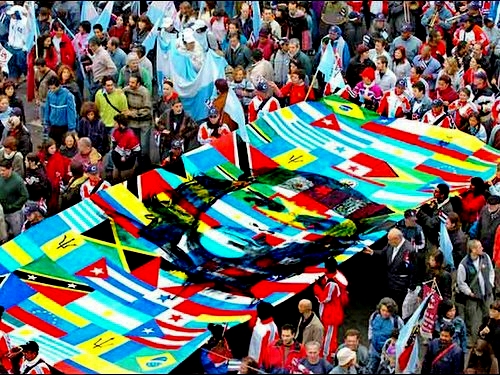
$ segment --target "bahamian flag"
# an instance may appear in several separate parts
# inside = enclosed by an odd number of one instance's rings
[[[398,340],[396,342],[396,374],[415,374],[419,364],[419,356],[420,344],[419,340],[420,334],[420,327],[431,295],[428,295],[421,303],[405,325],[401,328]]]
[[[114,1],[109,1],[101,13],[95,20],[95,22],[91,22],[92,26],[92,27],[97,24],[100,24],[105,32],[108,29],[111,18],[113,8],[114,4]],[[93,28],[89,34],[89,39],[94,36],[94,33]]]
[[[320,62],[318,66],[318,71],[319,71],[324,74],[325,78],[325,82],[329,82],[334,72],[334,64],[335,60],[334,55],[333,48],[329,42],[322,54]]]
[[[92,1],[84,1],[82,2],[81,15],[81,22],[84,21],[89,21],[94,26],[95,22],[99,16],[99,15]]]
[[[241,138],[244,142],[249,143],[248,133],[246,127],[246,121],[244,112],[243,107],[237,96],[232,88],[229,89],[224,108],[224,112],[231,117],[231,119],[237,123],[239,128],[239,133]]]
[[[446,225],[447,215],[442,212],[439,217],[440,219],[440,230],[439,243],[440,249],[444,256],[445,263],[450,266],[452,271],[455,269],[454,264],[452,252],[453,252],[453,245],[450,238]]]
[[[253,28],[253,32],[252,36],[254,41],[257,41],[259,37],[259,32],[261,28],[262,20],[261,22],[261,17],[260,6],[259,1],[252,1],[252,14]]]
[[[157,76],[160,92],[162,92],[162,83],[164,78],[168,78],[172,79],[175,89],[184,105],[186,112],[197,121],[207,117],[207,106],[204,104],[207,99],[216,96],[216,91],[214,83],[216,79],[225,78],[225,68],[227,64],[226,60],[211,50],[206,53],[205,60],[203,65],[197,74],[192,63],[188,56],[178,51],[174,40],[166,41],[161,38],[157,38]]]
[[[35,10],[34,1],[27,1],[25,5],[27,8],[27,19],[26,38],[26,42],[25,47],[27,52],[29,53],[35,44],[36,40],[40,34],[36,17]]]

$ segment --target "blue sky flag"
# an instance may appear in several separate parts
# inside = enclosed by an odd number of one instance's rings
[[[92,26],[92,27],[97,24],[100,24],[103,28],[103,30],[107,30],[109,26],[111,18],[114,2],[115,1],[109,1],[99,16],[96,18],[94,23],[91,22]],[[95,35],[94,34],[93,28],[89,34],[89,38],[90,38]]]
[[[237,123],[239,128],[239,132],[240,136],[244,142],[249,143],[248,133],[246,127],[246,121],[244,112],[243,107],[236,94],[232,88],[229,89],[224,108],[224,112],[231,117],[231,119]]]
[[[261,28],[262,20],[261,22],[261,17],[260,6],[259,1],[252,1],[252,10],[253,30],[253,37],[255,41],[257,41],[259,37],[259,32]]]
[[[448,231],[446,227],[446,223],[447,217],[443,213],[440,217],[440,230],[439,243],[440,249],[443,253],[446,264],[450,266],[453,271],[454,269],[454,263],[452,253],[453,247]]]
[[[396,342],[396,373],[401,374],[415,374],[420,362],[419,357],[420,345],[419,341],[420,333],[419,329],[423,319],[424,313],[430,300],[431,294],[429,294],[422,302],[404,326],[401,328],[398,340]]]
[[[99,16],[99,15],[92,1],[84,1],[82,2],[81,15],[81,21],[85,21],[86,20],[90,22],[92,26],[93,25],[95,21]]]
[[[324,74],[325,78],[325,82],[329,82],[332,76],[334,68],[334,63],[335,61],[333,49],[331,45],[331,43],[328,43],[321,57],[320,63],[319,63],[318,67],[318,71],[319,71]]]
[[[25,47],[27,52],[29,53],[35,44],[36,40],[40,34],[36,18],[35,11],[35,6],[34,1],[27,1],[26,4],[28,12],[27,19],[27,24],[26,43]]]

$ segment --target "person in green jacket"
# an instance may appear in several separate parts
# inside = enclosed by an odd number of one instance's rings
[[[124,88],[128,83],[131,75],[138,75],[141,77],[143,84],[148,90],[151,96],[153,94],[152,77],[146,68],[140,67],[140,61],[138,55],[135,53],[130,53],[127,58],[127,65],[121,69],[119,73],[118,84],[119,88]]]
[[[24,183],[23,178],[13,171],[12,160],[6,159],[0,162],[0,203],[3,208],[3,212],[9,235],[11,239],[21,233],[24,219],[22,210],[29,197],[28,191]]]

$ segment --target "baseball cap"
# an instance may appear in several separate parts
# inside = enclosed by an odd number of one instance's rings
[[[494,23],[494,19],[493,21],[490,17],[486,16],[485,16],[483,20],[484,24],[490,23]]]
[[[378,13],[375,18],[375,20],[381,21],[385,21],[386,19],[385,15],[382,13]]]
[[[404,212],[404,218],[415,218],[416,216],[416,210],[412,209],[409,209]]]
[[[257,88],[256,86],[257,91],[263,92],[267,92],[269,88],[269,85],[264,81],[260,81],[259,83],[258,81]]]
[[[209,111],[208,109],[208,116],[210,117],[214,116],[218,116],[219,113],[218,112],[217,108],[213,107],[210,107]]]
[[[23,213],[27,216],[37,211],[44,216],[46,215],[46,210],[37,203],[35,202],[27,202],[24,207],[23,209]]]
[[[87,166],[86,172],[90,174],[97,174],[99,173],[97,165],[92,165],[94,164]]]
[[[350,21],[353,21],[357,19],[362,18],[362,14],[358,12],[354,11],[353,11],[349,13],[348,17]]]
[[[335,33],[339,35],[342,35],[342,32],[339,26],[334,25],[329,28],[329,33]]]
[[[20,117],[22,116],[22,112],[20,108],[16,107],[14,107],[11,112],[11,116],[15,116]]]
[[[196,40],[193,33],[195,32],[191,29],[185,29],[183,35],[183,39],[185,43],[191,43],[196,41]]]
[[[25,344],[21,345],[21,347],[26,353],[26,351],[35,352],[39,352],[39,345],[34,341],[29,341]]]
[[[396,86],[404,88],[406,88],[406,80],[402,79],[399,79],[396,84]]]
[[[478,10],[482,7],[481,6],[478,2],[474,1],[473,0],[470,4],[469,2],[468,9],[471,10]]]
[[[478,71],[474,74],[474,78],[478,78],[480,79],[487,80],[487,75],[485,71],[484,70],[480,70]]]
[[[357,46],[356,50],[358,54],[361,54],[370,50],[368,46],[362,43]]]
[[[432,102],[432,107],[439,107],[444,105],[444,101],[443,103],[442,99],[434,99]]]
[[[500,196],[495,195],[491,195],[487,200],[487,203],[491,205],[496,205],[500,204]]]
[[[444,1],[434,1],[434,4],[437,5],[444,5]]]
[[[411,24],[407,23],[403,25],[402,24],[401,31],[402,32],[412,32],[413,30],[413,26]]]
[[[346,347],[340,349],[337,353],[338,364],[341,366],[345,366],[346,365],[351,361],[356,359],[356,353],[352,350]]]
[[[171,143],[171,149],[182,149],[183,147],[183,140],[179,138],[175,138]]]

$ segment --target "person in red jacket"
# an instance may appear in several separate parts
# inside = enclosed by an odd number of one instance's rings
[[[406,81],[403,79],[398,80],[394,89],[389,90],[385,92],[380,102],[377,112],[382,116],[389,118],[401,118],[405,117],[406,113],[410,112],[411,108],[410,102],[408,98],[405,93],[406,87]]]
[[[67,65],[73,69],[75,68],[76,57],[76,53],[71,40],[69,36],[65,33],[64,28],[59,21],[53,21],[51,35],[53,39],[53,43],[55,47],[58,54],[58,63],[63,65]]]
[[[439,78],[437,82],[436,94],[436,98],[442,100],[445,107],[448,108],[449,105],[459,98],[458,94],[451,85],[451,78],[446,74],[442,74]]]
[[[58,64],[58,57],[56,49],[53,43],[52,37],[48,34],[43,34],[37,38],[36,45],[27,55],[27,73],[26,77],[27,81],[27,101],[33,101],[35,93],[35,61],[37,58],[37,52],[39,57],[44,59],[47,67],[55,72]]]
[[[264,59],[269,61],[270,60],[275,48],[275,43],[269,36],[269,31],[265,28],[264,28],[259,31],[259,38],[253,45],[251,49],[253,50],[258,49],[262,50],[262,54]]]
[[[48,214],[51,215],[57,213],[59,210],[59,197],[62,185],[63,187],[69,179],[69,170],[70,160],[62,155],[58,150],[56,142],[52,139],[48,139],[43,145],[41,150],[38,154],[41,162],[44,166],[52,188],[50,198],[47,204]]]
[[[115,128],[112,133],[111,138],[113,148],[111,152],[111,157],[114,165],[113,174],[113,179],[116,184],[132,176],[134,172],[138,157],[140,154],[140,141],[135,133],[129,126],[129,119],[123,114],[117,114],[114,118],[115,124]]]
[[[344,308],[348,303],[348,295],[347,288],[348,282],[344,275],[338,269],[338,264],[335,258],[331,257],[325,261],[326,274],[314,285],[314,292],[317,299],[320,304],[319,311],[319,317],[325,329],[325,336],[323,344],[323,357],[332,362],[332,358],[338,347],[338,327],[343,324],[344,318]]]
[[[468,190],[461,195],[461,199],[462,209],[460,213],[460,218],[462,223],[462,227],[463,231],[467,233],[469,229],[472,225],[479,217],[479,213],[486,203],[485,193],[486,185],[483,179],[479,177],[473,177],[470,182],[470,186]]]
[[[304,347],[301,343],[295,341],[294,337],[296,332],[294,326],[290,324],[284,324],[281,329],[281,338],[272,343],[264,354],[264,357],[262,363],[265,370],[269,373],[289,374],[297,371],[295,363],[306,356],[306,351]]]
[[[272,88],[275,94],[280,98],[287,97],[288,99],[288,105],[291,105],[307,100],[314,100],[314,94],[313,90],[309,90],[309,86],[305,84],[305,80],[306,76],[304,70],[299,70],[290,74],[290,82],[286,83],[280,90],[274,82],[270,82],[269,84]],[[308,96],[306,100],[306,95]]]

